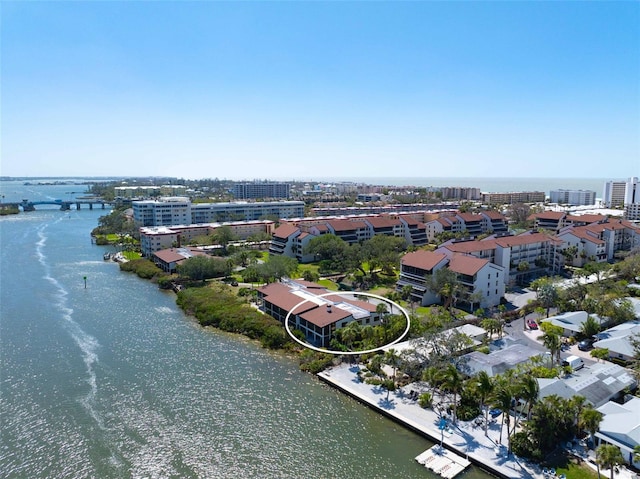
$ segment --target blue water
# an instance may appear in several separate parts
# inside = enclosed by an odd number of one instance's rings
[[[431,445],[427,440],[395,424],[298,370],[296,359],[268,351],[241,337],[203,329],[176,307],[174,294],[161,291],[152,283],[119,271],[117,264],[102,261],[103,248],[91,244],[89,234],[103,210],[62,212],[54,207],[0,218],[0,478],[248,478],[358,478],[435,477],[412,459]],[[2,182],[3,192],[14,187],[21,198],[58,197],[70,187],[23,187],[18,183]],[[468,479],[489,477],[476,469],[462,476]]]

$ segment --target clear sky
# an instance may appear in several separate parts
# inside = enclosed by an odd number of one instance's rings
[[[222,179],[346,177],[534,176],[539,177],[624,177],[640,175],[640,2],[451,2],[134,2],[1,1],[1,176],[166,176]]]

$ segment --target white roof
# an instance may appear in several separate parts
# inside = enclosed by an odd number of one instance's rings
[[[600,424],[599,435],[613,439],[632,448],[636,445],[640,445],[640,398],[633,397],[624,404],[618,404],[610,401],[597,409],[604,414],[603,420]]]
[[[608,329],[597,334],[598,340],[593,345],[594,347],[608,349],[610,352],[622,354],[629,357],[634,356],[635,352],[633,345],[631,341],[634,335],[640,334],[640,320],[633,320]]]
[[[543,322],[549,322],[552,324],[568,330],[576,332],[580,332],[582,324],[586,321],[589,315],[586,311],[575,311],[573,312],[567,312],[559,315],[553,316],[543,320]]]

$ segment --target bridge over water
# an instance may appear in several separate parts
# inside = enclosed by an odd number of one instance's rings
[[[71,209],[74,204],[77,210],[81,210],[81,205],[88,205],[91,211],[95,206],[99,206],[104,210],[106,205],[113,205],[115,202],[107,201],[101,198],[81,198],[83,199],[65,200],[54,200],[32,201],[24,198],[19,205],[24,212],[35,211],[37,205],[55,205],[60,206],[60,211],[67,211]]]

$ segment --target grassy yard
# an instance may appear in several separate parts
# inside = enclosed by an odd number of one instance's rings
[[[585,464],[583,460],[564,454],[560,454],[549,459],[544,465],[549,468],[556,468],[556,475],[565,474],[568,479],[598,479],[597,472],[592,469],[589,465]]]
[[[139,252],[131,251],[123,251],[122,254],[125,258],[129,260],[133,260],[141,258],[141,254]]]
[[[332,291],[336,291],[340,288],[338,286],[334,281],[324,279],[322,280],[317,281],[317,283],[327,289]]]

